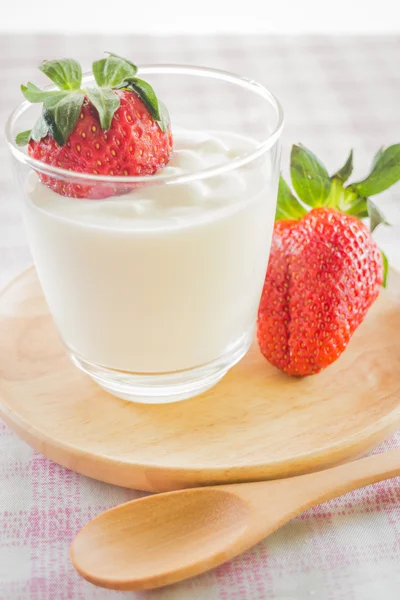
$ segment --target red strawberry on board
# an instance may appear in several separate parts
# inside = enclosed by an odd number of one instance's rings
[[[333,363],[346,348],[353,334],[364,318],[386,278],[387,262],[361,218],[370,217],[372,231],[384,220],[380,211],[368,196],[381,192],[400,179],[400,143],[380,151],[376,157],[370,175],[364,180],[346,187],[344,185],[352,171],[352,152],[342,169],[330,178],[325,168],[309,150],[300,146],[293,146],[291,158],[291,174],[293,185],[300,200],[295,197],[284,180],[280,179],[276,220],[269,262],[258,315],[258,341],[262,353],[272,364],[288,374],[300,376],[315,374]]]
[[[74,172],[110,176],[131,176],[152,175],[168,163],[172,150],[172,137],[167,109],[147,82],[136,77],[137,67],[126,59],[111,54],[107,57],[93,63],[93,73],[97,86],[87,86],[82,90],[82,71],[78,62],[72,59],[45,61],[39,68],[60,88],[56,90],[41,90],[31,83],[21,87],[24,96],[32,103],[43,103],[42,113],[32,130],[17,135],[17,143],[21,145],[28,143],[28,152],[34,158],[48,164]],[[75,183],[41,174],[42,182],[64,196],[99,198],[117,193],[119,189]]]

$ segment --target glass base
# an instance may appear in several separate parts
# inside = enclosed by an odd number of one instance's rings
[[[85,360],[70,351],[70,356],[74,364],[88,375],[101,387],[108,392],[119,398],[134,402],[148,404],[162,404],[176,402],[196,396],[206,391],[215,385],[227,372],[233,366],[246,354],[252,342],[253,336],[253,330],[245,335],[222,357],[215,361],[199,367],[170,373],[162,373],[153,375],[133,373],[106,368]]]

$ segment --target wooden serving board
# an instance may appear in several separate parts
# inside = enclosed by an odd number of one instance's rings
[[[248,354],[216,387],[199,397],[179,403],[163,405],[135,404],[118,399],[101,390],[69,361],[48,311],[34,269],[30,269],[13,281],[0,295],[0,415],[18,435],[36,449],[56,462],[85,475],[117,485],[151,491],[162,491],[201,485],[282,477],[330,466],[361,454],[379,442],[400,424],[400,275],[391,273],[389,290],[382,292],[344,354],[334,365],[318,375],[302,379],[289,378],[272,367],[263,359],[255,345]]]

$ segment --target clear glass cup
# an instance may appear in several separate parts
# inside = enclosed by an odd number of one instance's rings
[[[258,306],[267,265],[275,212],[280,156],[279,140],[283,124],[283,114],[279,102],[266,88],[255,82],[222,71],[188,66],[163,65],[141,67],[140,72],[154,87],[169,109],[173,134],[177,126],[190,131],[212,131],[217,145],[204,146],[206,153],[218,152],[218,132],[242,136],[243,148],[210,167],[199,166],[186,172],[169,167],[154,176],[138,177],[117,177],[75,173],[35,160],[15,144],[15,134],[31,127],[37,115],[38,107],[25,102],[15,109],[7,122],[6,133],[22,195],[22,213],[37,272],[51,313],[72,361],[107,391],[124,399],[146,403],[167,403],[191,397],[211,388],[246,353],[253,340]],[[68,191],[78,184],[89,199],[61,196],[44,184],[59,179]],[[91,75],[85,75],[85,82],[93,80]]]

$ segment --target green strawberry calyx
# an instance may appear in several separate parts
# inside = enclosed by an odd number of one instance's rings
[[[370,172],[365,179],[351,184],[347,183],[353,171],[353,151],[351,150],[343,166],[331,176],[321,161],[308,149],[300,144],[292,146],[290,166],[290,173],[293,187],[297,195],[293,194],[289,186],[281,175],[279,183],[277,206],[275,220],[288,219],[300,219],[312,208],[325,206],[333,208],[361,219],[369,217],[371,234],[380,225],[389,225],[377,203],[371,200],[370,196],[378,194],[386,190],[400,180],[400,144],[393,145],[385,149],[381,148],[374,157]],[[384,279],[383,286],[386,287],[388,268],[388,261],[386,255],[381,250],[384,267]]]
[[[43,90],[30,82],[20,87],[24,96],[30,103],[42,103],[42,113],[32,129],[19,133],[16,137],[16,144],[23,147],[31,140],[38,141],[50,134],[59,145],[63,146],[74,129],[78,120],[84,100],[86,96],[97,110],[101,127],[106,132],[111,126],[113,117],[120,105],[120,99],[115,90],[131,90],[139,96],[162,131],[166,132],[170,124],[168,110],[157,96],[149,83],[136,77],[138,69],[134,63],[113,53],[108,53],[106,57],[92,63],[92,70],[96,84],[82,89],[82,67],[76,60],[69,58],[44,62],[38,67],[59,89]]]

